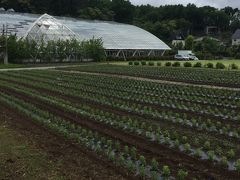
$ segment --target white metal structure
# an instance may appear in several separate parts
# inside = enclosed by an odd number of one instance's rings
[[[94,38],[101,38],[103,42],[103,46],[105,50],[107,56],[120,57],[125,58],[131,56],[159,56],[163,54],[165,50],[170,50],[169,46],[152,34],[142,29],[132,25],[125,24],[107,21],[93,21],[85,20],[63,17],[53,17],[49,15],[45,14],[41,16],[34,14],[12,13],[6,12],[0,12],[0,29],[7,21],[9,26],[9,30],[12,34],[16,34],[17,38],[28,38],[34,40],[38,42],[43,39],[45,41],[54,40],[58,40],[60,39],[65,40],[73,38],[77,38],[79,40],[88,40]]]
[[[42,41],[46,42],[49,41],[65,40],[69,40],[71,39],[78,38],[77,34],[76,34],[66,26],[62,24],[53,17],[46,14],[44,14],[35,21],[28,30],[25,34],[24,37],[25,38],[36,41],[38,43]]]

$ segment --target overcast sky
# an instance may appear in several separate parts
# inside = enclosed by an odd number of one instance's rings
[[[158,6],[168,4],[182,4],[187,5],[185,4],[191,3],[196,4],[198,6],[202,6],[209,5],[218,8],[227,7],[225,6],[230,6],[236,8],[240,8],[240,0],[130,0],[133,4],[137,5],[144,4],[150,4],[156,6]]]

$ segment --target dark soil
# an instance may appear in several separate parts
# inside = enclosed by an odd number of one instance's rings
[[[57,107],[53,106],[41,101],[28,96],[22,93],[15,92],[14,90],[0,88],[2,92],[13,95],[26,101],[32,103],[38,107],[42,109],[50,112],[56,115],[60,116],[73,122],[92,129],[99,132],[103,134],[117,139],[126,144],[132,145],[137,147],[140,151],[142,153],[148,157],[154,157],[161,163],[165,163],[175,170],[179,168],[179,167],[183,167],[189,170],[191,176],[198,177],[201,179],[239,179],[239,174],[232,172],[226,170],[212,164],[207,161],[200,161],[199,159],[186,155],[183,153],[170,149],[167,147],[148,141],[142,137],[127,133],[120,130],[97,122],[90,119],[83,118],[75,115],[76,114],[65,111],[65,112]]]
[[[73,143],[66,140],[62,137],[55,134],[40,126],[33,123],[30,119],[19,113],[15,110],[1,103],[0,106],[0,121],[6,123],[22,140],[38,152],[42,152],[47,155],[48,160],[53,164],[54,168],[53,170],[49,169],[53,175],[49,177],[45,177],[43,178],[51,179],[56,178],[56,174],[58,174],[57,179],[61,177],[63,179],[133,179],[129,177],[122,171],[117,168],[111,163],[97,156],[93,153],[87,150],[82,147],[77,146]],[[0,176],[0,179],[20,179],[27,176],[29,172],[26,170],[30,169],[33,171],[32,167],[26,167],[20,166],[19,168],[19,163],[17,164],[15,159],[11,158],[7,158],[4,168],[6,176]],[[34,179],[39,179],[41,175],[38,168],[37,173]],[[1,155],[0,159],[3,157]],[[47,167],[43,167],[46,169]]]

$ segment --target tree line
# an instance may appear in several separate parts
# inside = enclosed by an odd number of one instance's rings
[[[187,34],[198,34],[202,32],[206,26],[217,26],[221,32],[232,32],[239,28],[240,28],[240,10],[237,8],[227,7],[222,9],[218,9],[209,6],[201,7],[197,7],[193,4],[188,4],[187,6],[179,5],[170,5],[155,7],[148,5],[134,6],[127,0],[40,0],[0,0],[0,7],[4,7],[5,9],[12,8],[19,12],[40,13],[48,13],[52,15],[63,16],[68,16],[87,19],[110,20],[116,21],[122,23],[134,24],[144,29],[149,31],[158,37],[168,42],[170,41],[172,35],[179,32],[183,32]]]
[[[79,42],[77,39],[52,41],[37,43],[35,41],[26,39],[18,39],[15,35],[7,37],[8,50],[9,62],[14,63],[41,63],[46,62],[44,63],[55,62],[77,62],[85,60],[98,61],[105,60],[106,56],[104,51],[102,39],[91,39],[87,41],[83,41]],[[5,44],[6,40],[6,36],[0,36],[0,44]],[[4,53],[5,48],[1,48],[0,54]]]

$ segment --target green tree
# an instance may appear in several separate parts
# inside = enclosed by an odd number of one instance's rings
[[[189,35],[185,40],[185,49],[189,50],[193,50],[194,37],[191,35]]]

